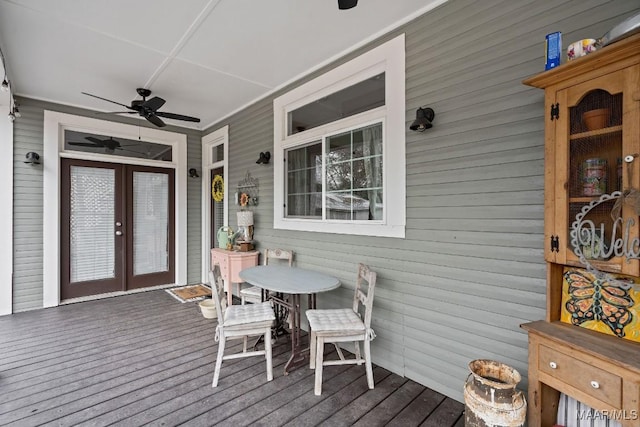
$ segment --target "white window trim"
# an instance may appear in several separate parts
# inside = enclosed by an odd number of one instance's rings
[[[322,75],[274,99],[274,229],[278,229],[401,238],[405,237],[406,214],[405,81],[405,36],[401,35]],[[342,129],[370,121],[375,113],[383,118],[384,142],[383,153],[384,217],[383,222],[343,221],[291,218],[285,218],[285,177],[284,150],[322,138],[331,129]],[[381,73],[385,71],[385,106],[296,134],[288,136],[286,123],[288,112],[363,80]]]
[[[185,285],[187,281],[187,137],[183,134],[101,120],[44,110],[44,144],[42,165],[43,169],[43,307],[53,307],[60,304],[60,157],[88,159],[130,164],[153,165],[158,166],[159,162],[139,159],[69,151],[63,151],[64,130],[68,129],[132,139],[142,138],[148,141],[171,145],[173,149],[173,162],[161,162],[162,167],[175,168],[175,285]]]
[[[0,238],[3,243],[0,247],[0,316],[13,313],[13,197],[14,150],[13,131],[13,123],[3,117],[0,117],[0,142],[3,148],[3,154],[0,160],[0,199],[1,207]],[[9,104],[9,95],[3,92],[0,96],[0,106]],[[5,114],[5,108],[1,108],[0,116]]]
[[[229,197],[228,172],[228,149],[229,127],[228,125],[206,135],[202,139],[202,234],[203,238],[202,243],[202,270],[201,279],[203,283],[207,283],[211,260],[210,251],[213,247],[211,226],[212,222],[211,202],[212,196],[212,191],[210,178],[210,171],[216,168],[223,167],[224,192],[225,196],[223,200],[224,218],[223,222],[226,227],[228,225]],[[223,160],[214,162],[212,156],[213,148],[224,143],[223,150]]]

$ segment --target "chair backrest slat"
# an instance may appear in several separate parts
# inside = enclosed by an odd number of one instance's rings
[[[377,276],[375,272],[371,271],[368,266],[361,263],[358,266],[358,274],[354,296],[353,305],[353,310],[357,313],[359,313],[360,304],[364,305],[364,322],[366,327],[369,328],[371,323],[371,315],[375,288]],[[367,290],[364,289],[364,281],[367,285]]]
[[[224,320],[224,314],[227,308],[227,300],[224,289],[224,283],[218,265],[215,265],[213,270],[209,272],[209,278],[210,284],[212,291],[212,296],[215,302],[217,315],[219,324],[222,325]]]
[[[268,265],[270,259],[274,259],[287,260],[289,265],[292,266],[294,252],[290,250],[281,249],[277,248],[268,248],[264,250],[264,265]]]

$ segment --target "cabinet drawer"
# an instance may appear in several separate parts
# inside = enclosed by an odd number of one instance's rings
[[[593,366],[558,351],[540,344],[539,351],[539,370],[589,395],[616,408],[621,408],[622,404],[622,379],[618,376],[599,367]]]

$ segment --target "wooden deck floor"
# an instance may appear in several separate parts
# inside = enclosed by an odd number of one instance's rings
[[[351,365],[326,367],[322,396],[313,395],[313,370],[303,367],[284,377],[282,369],[290,350],[287,338],[280,338],[274,348],[274,381],[266,382],[264,358],[255,357],[224,361],[218,388],[212,389],[211,382],[217,345],[214,341],[214,320],[203,319],[195,302],[181,304],[163,291],[153,291],[95,301],[86,302],[0,317],[0,425],[20,426],[51,425],[111,425],[130,426],[147,425],[168,426],[255,425],[272,426],[353,425],[366,426],[389,425],[405,426],[418,425],[438,427],[463,426],[463,404],[379,367],[374,367],[375,389],[368,391],[364,367]]]

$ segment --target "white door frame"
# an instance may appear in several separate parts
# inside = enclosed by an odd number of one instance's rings
[[[202,139],[202,228],[202,282],[207,284],[208,278],[208,273],[211,267],[210,262],[210,249],[212,248],[211,233],[211,226],[212,218],[211,205],[212,191],[210,179],[210,170],[221,167],[223,168],[224,192],[223,206],[224,212],[223,222],[226,227],[228,224],[228,203],[229,197],[228,174],[228,132],[229,128],[228,125],[206,135]],[[223,145],[223,160],[214,162],[213,155],[213,149],[219,145]]]
[[[0,111],[0,144],[3,154],[0,158],[0,219],[0,240],[2,244],[0,248],[0,315],[12,314],[13,309],[13,188],[14,157],[13,123],[4,117],[6,113],[3,107]],[[9,93],[2,92],[0,96],[0,106],[9,105]]]
[[[99,154],[76,152],[63,152],[64,130],[73,130],[130,139],[142,138],[146,141],[171,145],[173,150],[173,162],[161,162],[162,167],[175,168],[175,285],[185,285],[187,281],[187,136],[183,134],[78,116],[45,110],[44,115],[43,186],[43,308],[60,305],[60,157],[155,166],[160,166],[159,162],[133,158],[117,157]]]

